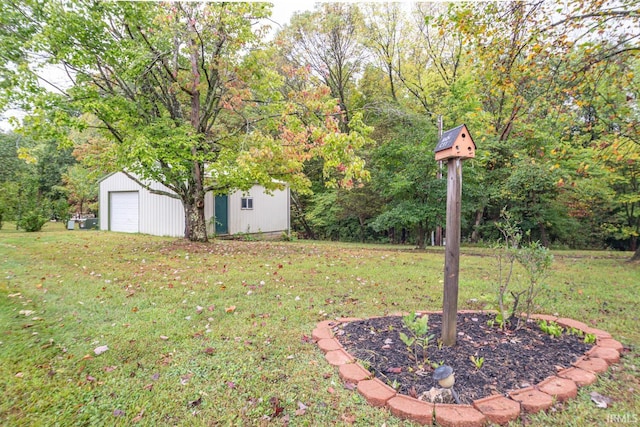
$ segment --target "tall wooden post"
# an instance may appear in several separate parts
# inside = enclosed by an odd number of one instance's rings
[[[443,318],[441,339],[444,345],[449,346],[455,345],[456,339],[457,306],[458,296],[459,259],[460,239],[460,223],[462,176],[462,162],[460,158],[448,158],[448,174],[446,220],[446,239],[444,277]]]
[[[436,227],[435,236],[435,246],[442,246],[443,242],[443,228],[439,220]],[[443,119],[442,115],[438,115],[438,142],[442,138],[443,132]],[[442,179],[443,160],[438,161],[439,165],[437,175],[437,179]]]
[[[446,235],[443,304],[443,318],[441,339],[444,346],[453,346],[456,342],[456,332],[460,241],[460,227],[462,183],[462,160],[475,157],[475,144],[465,125],[462,125],[443,133],[435,149],[435,161],[447,159],[448,163],[446,222]]]

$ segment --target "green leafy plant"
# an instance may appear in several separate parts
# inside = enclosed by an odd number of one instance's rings
[[[596,343],[596,340],[597,338],[595,334],[585,334],[584,338],[584,342],[588,344],[592,344]]]
[[[36,232],[41,230],[44,225],[48,220],[42,216],[41,213],[36,210],[32,210],[23,214],[21,218],[17,221],[17,226],[25,231],[30,232]]]
[[[498,312],[494,318],[487,321],[487,325],[491,327],[492,327],[497,324],[501,329],[504,329],[506,323],[503,315],[502,312]]]
[[[554,337],[559,337],[563,332],[563,328],[555,322],[547,322],[543,320],[539,320],[538,324],[541,330],[547,334]]]
[[[515,299],[513,311],[517,308],[519,296],[524,295],[525,298],[524,302],[525,306],[524,310],[527,322],[534,306],[534,300],[543,288],[543,281],[548,274],[553,261],[553,257],[547,248],[541,245],[540,242],[535,241],[524,245],[516,251],[516,259],[520,265],[524,268],[528,276],[528,283],[526,288],[517,295],[513,294]]]
[[[434,370],[439,367],[444,365],[444,360],[441,360],[437,362],[431,362],[431,366]]]
[[[478,370],[481,369],[485,361],[485,358],[483,357],[479,357],[477,358],[473,355],[471,355],[470,358],[471,361]]]
[[[548,249],[537,241],[523,243],[523,234],[519,227],[514,221],[508,211],[504,209],[501,213],[502,221],[496,224],[502,235],[502,239],[494,246],[497,262],[497,269],[498,293],[497,298],[499,315],[495,317],[498,324],[503,330],[513,319],[517,321],[516,328],[519,327],[519,319],[516,315],[520,300],[524,296],[525,315],[528,322],[536,298],[544,286],[543,281],[549,273],[553,258]],[[523,267],[527,275],[527,284],[525,288],[520,290],[510,290],[515,262]],[[507,309],[505,299],[508,290],[513,299],[511,307],[511,314],[507,318]],[[530,231],[526,234],[530,238]]]
[[[403,317],[403,323],[410,333],[410,336],[401,331],[399,335],[401,340],[407,347],[413,359],[416,363],[418,365],[428,362],[427,352],[427,348],[431,339],[435,338],[434,334],[428,334],[428,315],[418,316],[414,312]]]
[[[516,260],[516,252],[522,238],[522,232],[512,219],[510,213],[504,208],[501,213],[502,220],[495,225],[501,233],[502,237],[493,247],[496,258],[497,279],[498,285],[497,293],[498,311],[498,316],[496,316],[496,323],[499,315],[501,320],[498,324],[503,330],[506,325],[505,319],[507,319],[505,297],[510,285]]]
[[[584,332],[581,330],[574,327],[570,327],[567,331],[568,334],[570,335],[574,335],[580,337],[584,336]]]

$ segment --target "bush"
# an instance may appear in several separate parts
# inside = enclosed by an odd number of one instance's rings
[[[43,217],[41,213],[37,211],[28,211],[18,220],[17,224],[18,228],[22,229],[28,232],[34,232],[41,231],[42,228],[47,221],[46,217]]]
[[[495,247],[495,251],[497,263],[498,299],[499,312],[496,320],[502,329],[509,322],[515,319],[518,323],[515,327],[519,327],[519,321],[516,316],[520,298],[524,296],[525,313],[527,322],[534,307],[534,300],[544,286],[543,282],[549,272],[553,259],[548,249],[536,241],[523,244],[523,234],[518,224],[513,221],[509,212],[503,209],[501,222],[496,224],[503,237]],[[516,262],[522,266],[527,274],[528,282],[524,290],[509,290],[514,268]],[[511,314],[507,319],[505,296],[508,289],[513,299]],[[527,232],[527,237],[531,236]]]

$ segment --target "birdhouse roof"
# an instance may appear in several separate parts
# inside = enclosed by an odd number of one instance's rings
[[[444,132],[437,144],[434,151],[437,152],[445,150],[452,147],[455,142],[462,133],[466,133],[469,138],[473,144],[474,148],[476,147],[475,143],[472,138],[468,130],[464,124]]]

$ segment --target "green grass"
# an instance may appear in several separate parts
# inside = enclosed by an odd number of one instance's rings
[[[371,407],[355,392],[344,388],[334,368],[326,363],[321,352],[308,339],[318,321],[343,316],[367,317],[412,310],[436,310],[441,307],[443,250],[418,251],[396,246],[369,246],[320,242],[255,242],[217,241],[204,245],[168,238],[89,231],[66,231],[62,224],[49,224],[41,233],[18,233],[7,223],[0,233],[0,424],[7,425],[189,425],[282,425],[286,419],[295,426],[356,425],[408,426],[413,424],[393,417],[388,411]],[[609,415],[639,414],[635,397],[640,389],[638,365],[640,268],[625,262],[630,253],[604,252],[554,252],[556,259],[536,311],[573,318],[608,331],[633,350],[594,385],[580,390],[578,398],[562,406],[561,411],[528,417],[529,425],[606,425]],[[487,249],[462,249],[459,309],[483,308],[494,302],[494,262]],[[602,411],[590,402],[589,391],[597,391],[614,399],[613,407]],[[97,356],[94,349],[105,344],[109,350]]]

